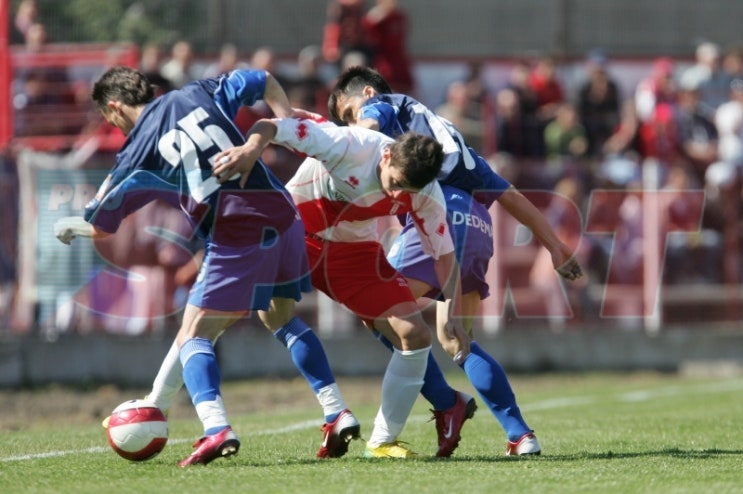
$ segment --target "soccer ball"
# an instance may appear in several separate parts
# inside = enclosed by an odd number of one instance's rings
[[[124,402],[115,408],[111,414],[106,431],[107,438],[110,445],[116,453],[127,460],[136,461],[143,461],[153,458],[163,450],[167,442],[168,436],[168,429],[167,420],[162,411],[149,401],[136,399]]]

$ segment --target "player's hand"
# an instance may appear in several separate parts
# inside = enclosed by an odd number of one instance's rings
[[[57,225],[55,223],[55,235],[59,241],[67,245],[71,245],[72,240],[76,237],[75,233],[69,228],[57,228]]]
[[[240,177],[240,188],[244,187],[251,172],[256,162],[259,158],[262,150],[246,148],[242,146],[232,148],[218,153],[214,158],[213,173],[217,178],[217,182],[222,183]]]
[[[292,108],[292,113],[291,117],[298,119],[305,119],[312,120],[316,122],[327,122],[327,119],[320,114],[303,109],[297,108]]]
[[[437,331],[437,337],[442,347],[453,360],[457,364],[461,364],[469,354],[470,350],[470,339],[469,335],[458,319],[451,319],[444,324],[444,328]]]
[[[86,223],[82,217],[64,217],[55,221],[53,228],[56,238],[66,245],[70,245],[72,240],[79,234],[81,233],[81,230],[89,228],[91,226]]]
[[[551,249],[551,254],[553,265],[560,276],[568,280],[575,280],[582,277],[583,273],[581,267],[576,258],[573,250],[564,243],[560,243],[556,248]]]
[[[579,278],[583,275],[581,267],[575,257],[572,257],[556,268],[559,275],[568,280],[575,280]]]

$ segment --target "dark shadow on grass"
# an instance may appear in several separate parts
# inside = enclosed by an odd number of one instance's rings
[[[647,457],[666,457],[684,459],[712,459],[724,456],[743,456],[743,450],[723,450],[719,449],[685,450],[677,448],[669,448],[656,451],[626,452],[609,451],[596,453],[592,452],[579,452],[572,454],[557,455],[551,454],[546,454],[534,456],[486,456],[482,455],[472,456],[455,456],[451,458],[424,458],[423,461],[478,462],[490,462],[495,461],[500,462],[523,461],[571,461],[623,459]]]
[[[666,457],[684,459],[714,459],[723,456],[743,456],[743,450],[727,450],[715,449],[693,450],[683,450],[676,447],[656,451],[634,452],[618,452],[610,451],[597,453],[581,452],[565,455],[511,456],[488,456],[484,455],[468,456],[456,456],[449,458],[438,458],[434,456],[424,456],[408,459],[380,458],[367,458],[359,456],[347,455],[339,459],[326,459],[287,457],[270,461],[238,456],[233,458],[219,459],[209,464],[208,468],[274,467],[278,466],[305,465],[331,466],[340,462],[355,462],[375,464],[398,464],[422,462],[429,463],[449,462],[460,463],[489,462],[526,462],[530,461],[547,462],[558,462],[596,460],[616,460],[647,457]],[[202,466],[194,466],[188,468],[205,468]]]
[[[677,448],[668,448],[656,451],[632,452],[621,452],[609,451],[601,453],[595,453],[583,452],[567,455],[546,455],[543,457],[551,460],[562,461],[580,460],[591,459],[604,460],[645,457],[667,457],[685,459],[701,459],[716,458],[722,456],[743,456],[743,450],[729,450],[713,449],[691,450],[685,450]]]

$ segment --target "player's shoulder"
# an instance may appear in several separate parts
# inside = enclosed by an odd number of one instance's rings
[[[364,127],[352,125],[347,127],[341,127],[344,131],[354,135],[358,139],[368,143],[369,142],[379,143],[381,146],[393,142],[393,139],[386,135],[378,131]]]
[[[410,96],[399,93],[385,93],[383,94],[378,94],[368,99],[365,103],[366,105],[385,104],[397,107],[398,106],[403,106],[416,103],[417,101]]]

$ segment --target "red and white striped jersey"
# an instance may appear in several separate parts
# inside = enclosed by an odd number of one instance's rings
[[[277,133],[273,142],[308,156],[287,186],[300,212],[307,232],[331,241],[342,242],[379,241],[378,218],[410,213],[421,236],[425,251],[435,259],[454,250],[453,243],[448,229],[444,197],[440,187],[435,180],[417,193],[397,192],[393,198],[383,190],[379,177],[379,167],[383,150],[393,143],[392,139],[378,132],[360,127],[340,127],[326,123],[321,125],[311,120],[276,119]]]

